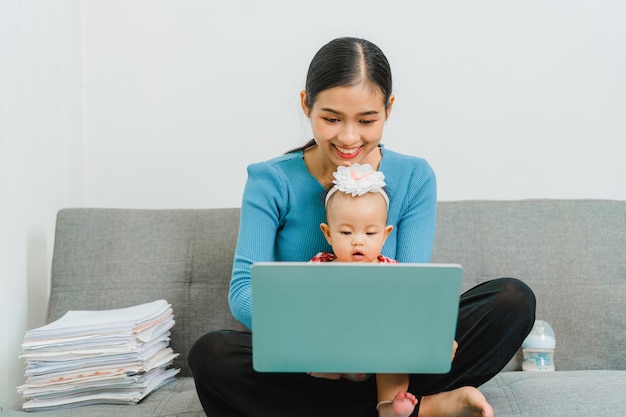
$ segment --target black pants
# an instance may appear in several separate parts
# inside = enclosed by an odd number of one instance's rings
[[[225,330],[208,333],[196,341],[189,354],[189,364],[192,371],[200,401],[208,417],[312,417],[327,416],[358,417],[377,416],[376,406],[377,400],[375,377],[363,382],[353,382],[343,379],[337,381],[317,378],[304,374],[287,374],[257,373],[252,368],[251,333]],[[421,396],[450,390],[464,386],[479,386],[493,377],[508,363],[532,328],[535,317],[535,298],[530,288],[520,281],[512,278],[501,278],[483,283],[464,293],[461,297],[456,339],[459,345],[450,373],[440,375],[410,375],[409,392]]]

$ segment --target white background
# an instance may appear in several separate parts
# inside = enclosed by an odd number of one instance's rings
[[[182,208],[239,206],[248,164],[278,155],[305,142],[310,136],[307,120],[300,112],[298,98],[311,57],[327,40],[344,35],[364,37],[380,45],[392,64],[396,102],[382,142],[391,149],[427,158],[438,175],[440,200],[473,199],[585,198],[626,200],[626,3],[620,0],[416,1],[259,1],[69,0],[43,1],[0,0],[0,228],[0,304],[2,337],[0,343],[0,411],[17,401],[13,387],[22,382],[23,362],[16,357],[24,330],[44,323],[55,215],[59,208],[71,206]]]

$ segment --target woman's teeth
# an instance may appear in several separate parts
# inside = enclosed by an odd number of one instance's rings
[[[337,146],[335,146],[337,150],[343,154],[345,154],[349,155],[357,153],[360,148],[353,148],[347,149],[349,148],[344,148]]]

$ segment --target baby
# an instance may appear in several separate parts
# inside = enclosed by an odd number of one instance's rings
[[[327,261],[354,262],[398,263],[382,255],[381,250],[389,234],[393,229],[393,225],[386,225],[389,200],[387,195],[383,188],[385,184],[383,172],[374,171],[370,165],[363,165],[355,164],[349,167],[339,167],[335,174],[334,186],[327,192],[325,202],[327,223],[322,223],[320,227],[326,239],[333,249],[333,253],[320,253],[315,256],[312,261],[321,262]]]
[[[326,222],[319,225],[334,253],[320,252],[310,261],[315,262],[356,262],[379,263],[396,263],[398,262],[381,254],[382,247],[394,227],[387,224],[389,197],[383,188],[385,185],[383,172],[375,171],[370,165],[354,164],[348,167],[340,166],[334,174],[333,187],[327,192],[325,201],[326,209]],[[376,374],[378,397],[377,409],[380,417],[408,417],[413,411],[418,401],[414,395],[408,392],[409,376],[405,374]],[[341,377],[358,382],[366,379],[370,376],[363,374],[319,374],[313,373],[312,376],[335,378]]]

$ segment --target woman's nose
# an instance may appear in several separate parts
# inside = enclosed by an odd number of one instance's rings
[[[358,127],[353,123],[345,123],[340,132],[339,139],[346,145],[351,145],[359,140],[359,131]]]

